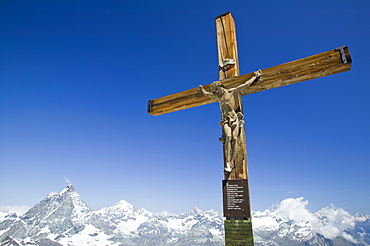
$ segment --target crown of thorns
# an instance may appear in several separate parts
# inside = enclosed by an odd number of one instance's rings
[[[211,83],[210,90],[211,92],[215,92],[219,91],[220,88],[225,88],[225,87],[221,82],[217,81],[214,81],[216,82]]]

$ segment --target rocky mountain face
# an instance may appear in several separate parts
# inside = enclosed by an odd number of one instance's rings
[[[60,192],[53,192],[23,215],[9,214],[0,220],[0,246],[15,246],[32,245],[51,246],[84,245],[151,246],[168,245],[175,246],[206,245],[219,246],[224,245],[223,218],[220,214],[212,210],[206,211],[199,210],[195,207],[185,213],[178,215],[165,212],[155,214],[143,209],[136,210],[132,205],[123,200],[111,207],[104,208],[98,211],[92,211],[82,200],[71,184]],[[353,216],[344,210],[332,206],[313,213],[305,209],[308,202],[300,198],[295,199],[285,199],[273,209],[253,213],[253,226],[255,241],[255,245],[315,245],[319,246],[330,245],[370,245],[370,216],[359,214]]]
[[[222,231],[223,221],[221,215],[214,211],[201,211],[195,207],[184,214],[177,215],[165,213],[154,214],[144,209],[135,210],[132,205],[123,200],[113,206],[96,211],[92,211],[82,200],[71,184],[58,193],[53,192],[23,215],[9,214],[0,222],[0,245],[95,245],[216,245],[223,245],[223,236]]]

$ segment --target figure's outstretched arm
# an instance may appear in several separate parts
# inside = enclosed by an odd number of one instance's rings
[[[198,87],[200,91],[201,91],[204,96],[208,96],[209,97],[213,96],[213,93],[209,92],[204,89],[202,85],[199,85]]]
[[[254,72],[254,76],[243,84],[240,85],[235,88],[231,89],[228,90],[231,92],[238,92],[244,88],[245,87],[252,85],[254,81],[262,75],[262,71],[260,70]]]

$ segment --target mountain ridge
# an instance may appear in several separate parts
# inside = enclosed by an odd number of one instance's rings
[[[178,214],[172,214],[167,212],[153,213],[142,208],[135,210],[134,206],[123,199],[112,206],[93,211],[83,201],[72,185],[69,185],[60,192],[51,192],[41,201],[22,215],[10,214],[0,219],[0,246],[23,245],[115,245],[177,245],[210,245],[215,246],[224,245],[223,216],[214,210],[202,211],[195,206],[184,213]],[[361,214],[351,215],[345,210],[332,205],[313,213],[306,209],[308,202],[302,198],[287,198],[274,208],[253,212],[253,225],[255,245],[319,245],[370,245],[370,216]]]

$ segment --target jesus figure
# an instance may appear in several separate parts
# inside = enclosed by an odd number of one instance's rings
[[[237,144],[242,129],[244,125],[244,115],[240,112],[235,112],[235,104],[234,95],[239,92],[244,88],[253,84],[254,81],[261,76],[261,70],[257,70],[259,71],[254,72],[254,76],[250,79],[244,83],[234,88],[226,89],[222,83],[218,81],[213,82],[210,86],[210,90],[208,91],[205,90],[202,85],[199,85],[199,88],[205,97],[206,96],[211,97],[219,102],[220,108],[222,115],[222,120],[220,123],[222,127],[223,131],[223,136],[220,141],[224,142],[225,146],[226,164],[224,168],[225,172],[231,172],[232,168],[231,162],[232,164],[235,158],[238,151]]]

